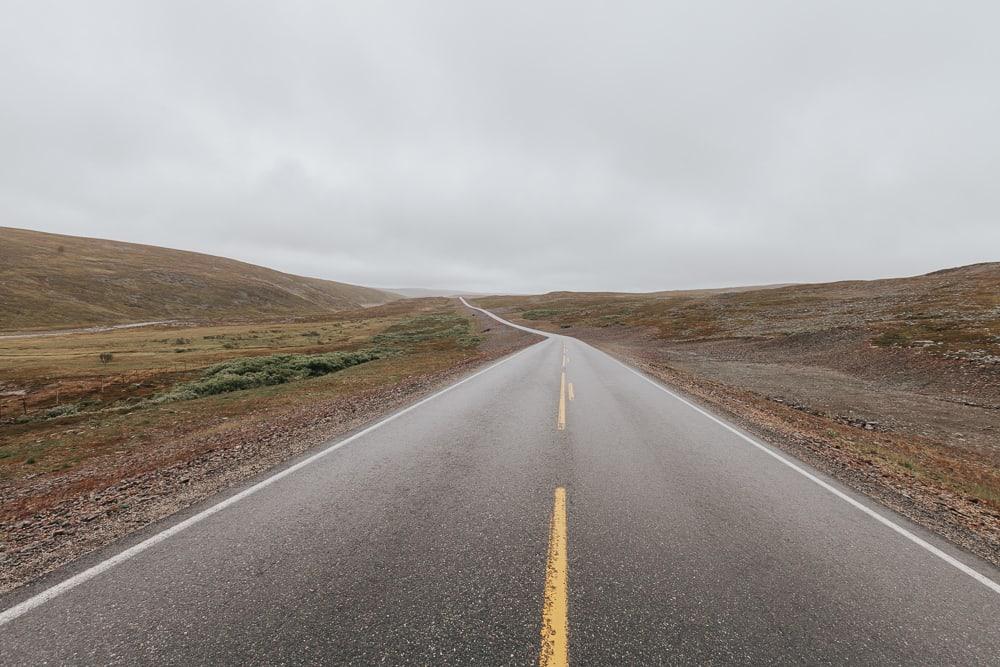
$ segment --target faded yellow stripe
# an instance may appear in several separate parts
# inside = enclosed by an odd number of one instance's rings
[[[560,397],[559,402],[557,426],[557,430],[564,430],[566,423],[566,384],[565,371],[561,375]]]
[[[541,648],[539,661],[540,667],[563,667],[568,665],[568,576],[566,510],[566,493],[564,487],[557,487],[554,494],[554,506],[551,520],[541,633]]]
[[[573,383],[571,382],[569,383],[568,384],[568,397],[569,401],[573,401],[575,397]]]

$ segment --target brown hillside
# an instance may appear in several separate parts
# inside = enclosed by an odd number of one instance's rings
[[[301,277],[234,260],[192,252],[136,244],[0,227],[0,332],[178,319],[238,320],[317,315],[332,311],[385,303],[400,297],[380,290],[324,280]]]

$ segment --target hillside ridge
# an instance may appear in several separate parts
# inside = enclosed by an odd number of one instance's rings
[[[0,330],[9,332],[68,327],[102,326],[149,320],[199,319],[240,321],[321,315],[328,312],[382,304],[398,299],[398,295],[382,290],[321,279],[298,276],[236,260],[203,253],[103,239],[80,237],[0,226]]]

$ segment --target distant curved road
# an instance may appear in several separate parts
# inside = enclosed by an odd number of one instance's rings
[[[52,337],[77,334],[100,333],[123,329],[131,329],[166,324],[172,324],[177,323],[177,320],[164,320],[160,321],[152,321],[101,326],[96,326],[84,328],[68,329],[61,329],[45,331],[38,331],[23,333],[8,333],[0,334],[0,340],[11,339],[22,339]]]
[[[239,664],[538,664],[652,664],[727,663],[996,664],[1000,651],[1000,576],[996,569],[760,443],[581,341],[545,333],[547,339],[445,390],[252,484],[211,500],[0,600],[0,665],[84,663]]]

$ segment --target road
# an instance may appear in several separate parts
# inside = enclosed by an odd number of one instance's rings
[[[26,333],[0,334],[0,340],[36,338],[62,336],[76,334],[101,333],[115,330],[139,328],[165,324],[172,324],[178,322],[175,320],[164,320],[160,321],[153,321],[121,324],[115,325],[87,327],[87,328],[64,329],[47,331],[38,331]]]
[[[539,664],[745,663],[996,664],[1000,651],[999,571],[714,418],[606,355],[574,339],[554,335],[385,420],[294,463],[280,472],[210,501],[0,600],[0,665],[81,663],[242,664]]]

